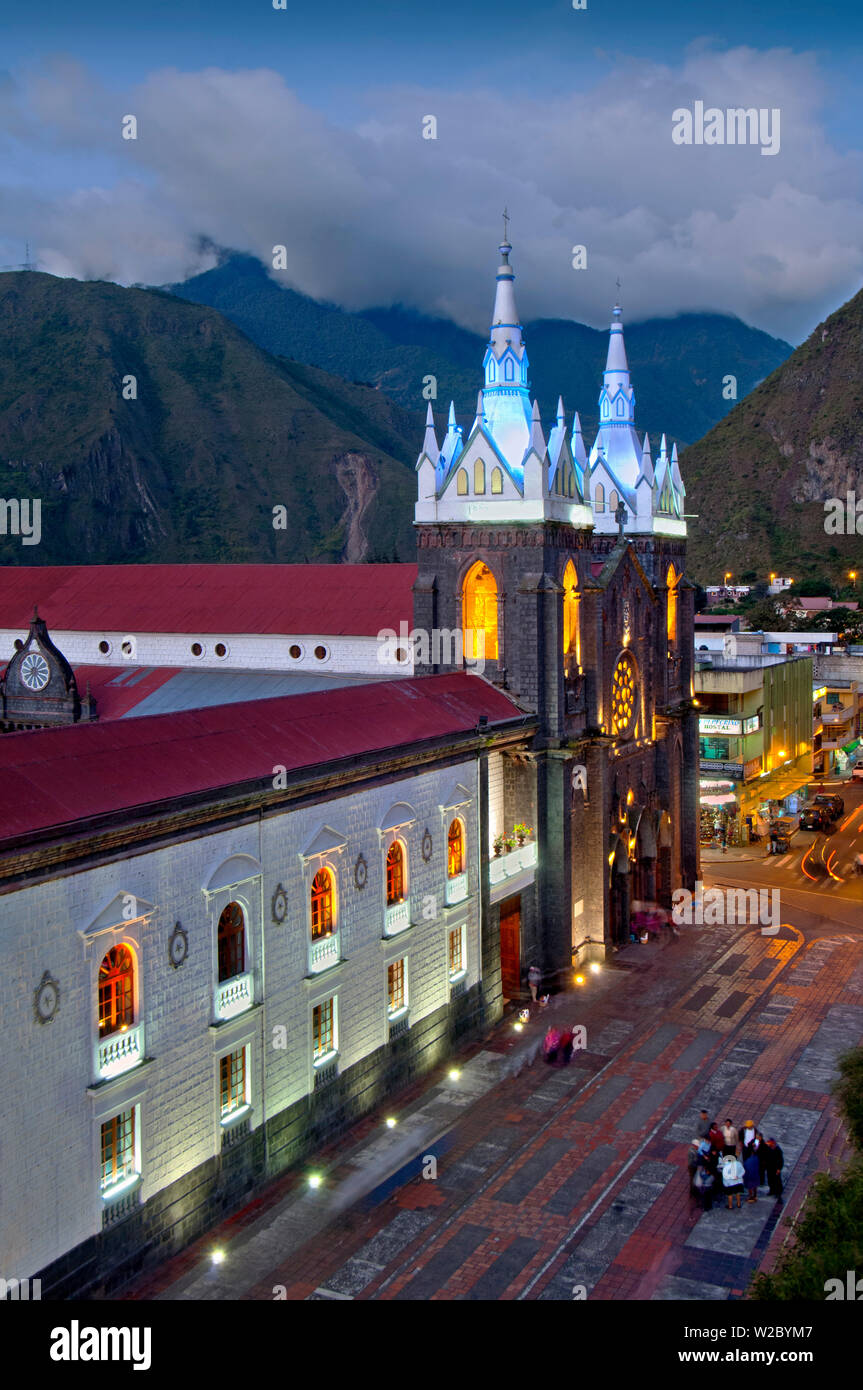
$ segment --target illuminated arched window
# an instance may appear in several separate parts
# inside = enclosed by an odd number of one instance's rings
[[[386,862],[386,883],[387,905],[391,906],[404,901],[404,851],[400,842],[396,839],[389,849]]]
[[[578,582],[576,570],[573,561],[569,560],[564,571],[563,582],[564,590],[563,613],[563,655],[575,654],[576,662],[580,665],[579,596],[577,589]]]
[[[476,459],[474,466],[474,492],[477,494],[484,494],[486,485],[485,470],[485,465],[483,459]]]
[[[492,471],[491,476],[491,494],[501,494],[503,490],[503,476],[502,471],[499,467],[495,466]]]
[[[498,590],[493,574],[483,562],[478,561],[471,567],[464,581],[463,594],[463,640],[465,657],[474,661],[481,658],[496,660],[498,656]]]
[[[313,940],[331,935],[333,931],[334,911],[334,893],[332,872],[326,868],[321,868],[314,877],[311,890],[311,935]]]
[[[566,494],[570,497],[574,497],[575,493],[575,476],[573,467],[569,465],[567,476]]]
[[[678,625],[678,587],[680,578],[672,563],[669,567],[667,575],[667,587],[668,591],[667,604],[667,633],[669,644],[677,641]]]
[[[464,872],[465,857],[464,852],[464,833],[462,823],[459,818],[455,818],[450,824],[448,832],[448,877],[453,878]]]
[[[243,909],[237,902],[230,902],[221,914],[218,925],[218,978],[219,984],[245,972],[245,926]]]
[[[619,497],[616,490],[612,490],[609,497],[608,506],[608,511],[613,515],[616,511],[619,504]]]
[[[594,496],[594,507],[596,512],[603,512],[605,508],[605,499],[604,488],[601,483],[597,483]]]
[[[103,1037],[132,1025],[134,1021],[134,958],[130,949],[124,945],[118,945],[111,948],[104,957],[100,966],[98,986],[99,1018],[99,1036]]]
[[[460,469],[457,474],[457,495],[465,497],[468,493],[468,476],[466,470]]]

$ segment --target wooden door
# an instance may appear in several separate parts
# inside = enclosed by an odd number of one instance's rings
[[[520,910],[521,904],[520,894],[502,902],[500,906],[500,953],[503,996],[506,1000],[519,997],[521,990]]]

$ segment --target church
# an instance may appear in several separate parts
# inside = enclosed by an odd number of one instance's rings
[[[409,1080],[442,1065],[459,1040],[477,1036],[526,994],[526,969],[538,964],[550,988],[566,988],[582,963],[605,959],[629,938],[630,904],[694,886],[697,870],[697,744],[693,698],[693,589],[685,576],[685,494],[675,449],[639,440],[619,307],[613,313],[597,437],[588,453],[577,414],[568,424],[562,401],[547,432],[531,397],[508,242],[504,242],[475,418],[465,433],[452,411],[441,443],[430,408],[417,468],[416,566],[278,566],[31,567],[0,571],[3,821],[0,831],[0,1037],[17,1066],[0,1093],[0,1247],[15,1278],[41,1278],[45,1298],[109,1294],[149,1262],[186,1245],[265,1182],[299,1163]],[[391,647],[385,633],[413,622],[411,641]]]

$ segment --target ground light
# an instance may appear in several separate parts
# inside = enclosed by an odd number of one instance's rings
[[[314,1190],[317,1190],[322,1185],[322,1178],[320,1174],[314,1173],[309,1175],[308,1180],[309,1187]]]
[[[513,1026],[515,1031],[519,1032],[523,1031],[523,1026],[522,1022],[516,1021]]]
[[[600,973],[601,967],[598,962],[593,961],[590,966],[591,973],[596,974]]]
[[[583,975],[579,974],[575,976],[575,983],[582,986],[585,982],[585,978]]]
[[[223,1263],[225,1259],[225,1254],[224,1250],[220,1248],[216,1248],[211,1253],[211,1260],[213,1265],[219,1265]]]
[[[449,1071],[449,1079],[455,1081],[459,1079],[461,1074],[459,1070],[454,1068]]]
[[[387,1128],[391,1129],[395,1127],[397,1123],[396,1119],[392,1117],[388,1117],[385,1121]]]

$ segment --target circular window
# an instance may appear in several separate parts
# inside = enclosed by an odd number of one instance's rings
[[[214,650],[217,657],[224,658],[227,656],[227,648],[224,643],[218,642],[215,646]]]
[[[133,642],[129,640],[124,640],[121,646],[121,650],[124,656],[129,657],[134,656],[134,647]]]
[[[110,644],[107,640],[100,641],[98,649],[101,654],[105,655],[109,654],[111,649]]]
[[[302,648],[297,644],[292,644],[289,649],[289,653],[292,659],[299,659],[302,655]]]
[[[202,644],[198,642],[191,643],[191,652],[194,656],[199,657],[203,654],[203,648]]]
[[[322,645],[315,646],[314,653],[315,657],[319,660],[324,660],[329,656],[328,649]]]
[[[634,720],[636,705],[636,672],[634,660],[628,653],[624,653],[619,659],[613,672],[611,705],[612,711],[612,733],[624,735],[628,733]]]

